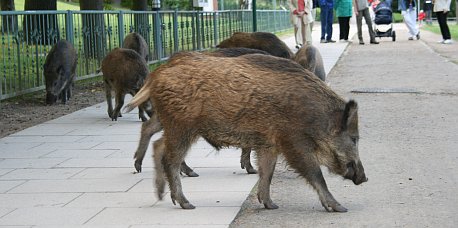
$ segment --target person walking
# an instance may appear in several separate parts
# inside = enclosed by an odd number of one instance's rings
[[[367,0],[354,0],[353,5],[354,3],[354,9],[356,17],[357,22],[357,26],[359,43],[360,45],[364,45],[365,44],[363,40],[362,31],[362,18],[364,17],[366,24],[367,24],[370,37],[370,43],[373,44],[379,44],[379,42],[375,40],[375,34],[373,30],[372,23]]]
[[[447,15],[450,10],[450,8],[451,0],[435,0],[434,2],[434,6],[433,10],[436,14],[442,36],[443,39],[438,43],[448,44],[452,44],[454,42],[451,40],[451,36],[449,28],[447,22]]]
[[[399,0],[398,5],[398,10],[400,10],[403,17],[404,22],[406,25],[409,31],[409,36],[408,40],[413,40],[416,38],[418,41],[420,38],[420,32],[417,27],[416,22],[416,15],[417,17],[416,8],[417,4],[415,0]]]
[[[301,45],[296,45],[296,49],[303,45],[312,43],[311,29],[310,24],[314,21],[312,15],[312,7],[313,3],[312,0],[289,0],[290,9],[292,13],[292,17],[296,17],[290,21],[296,21],[295,31],[296,43]]]
[[[349,34],[350,24],[350,19],[352,15],[352,0],[336,0],[335,5],[336,14],[338,18],[339,28],[339,41],[342,42],[349,42],[348,38]]]
[[[321,38],[320,42],[323,43],[334,43],[337,41],[332,40],[332,34],[333,30],[332,26],[333,22],[333,12],[334,0],[320,0],[319,4],[321,10],[320,14],[321,26]]]

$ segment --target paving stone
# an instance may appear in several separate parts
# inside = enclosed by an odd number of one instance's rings
[[[39,208],[20,208],[6,215],[0,219],[0,225],[57,225],[61,226],[74,225],[81,225],[83,224],[103,209],[101,208],[86,208],[82,209],[78,208]]]
[[[1,168],[0,171],[0,178],[3,174],[4,175],[14,170],[15,169],[5,169]]]
[[[131,179],[80,179],[58,180],[30,180],[8,192],[10,193],[69,193],[92,192],[125,192],[135,185],[139,180],[133,178]]]
[[[143,179],[147,178],[152,179],[152,168],[147,168],[141,171],[143,173],[134,173],[135,170],[133,166],[128,168],[87,168],[72,177],[72,179],[114,179],[118,178],[123,179]]]
[[[108,208],[104,210],[99,214],[90,220],[87,224],[90,225],[107,225],[111,224],[116,225],[125,225],[129,224],[134,225],[171,225],[171,227],[178,225],[229,225],[239,210],[239,207],[199,207],[193,210],[184,210],[176,206],[171,205],[170,207],[155,207],[157,206],[146,208]]]
[[[5,159],[1,161],[0,162],[0,167],[5,168],[50,168],[55,167],[60,163],[61,163],[67,159],[65,158],[37,158],[33,159]]]
[[[50,143],[54,142],[59,143],[66,142],[70,143],[71,142],[75,142],[85,137],[83,136],[70,136],[60,135],[57,133],[54,135],[12,135],[3,140],[5,142],[21,142],[19,143],[28,142],[45,142]]]
[[[53,152],[47,154],[43,157],[50,158],[103,158],[107,157],[115,152],[116,151],[110,150],[97,150],[93,149],[79,150],[58,149]]]
[[[69,204],[64,207],[68,207],[83,208],[88,207],[101,208],[106,207],[113,208],[117,207],[122,208],[135,208],[150,207],[155,204],[158,200],[156,194],[150,193],[124,193],[85,193]]]
[[[4,193],[24,183],[26,181],[16,181],[4,180],[0,180],[0,193]]]
[[[133,167],[133,163],[129,158],[129,160],[122,158],[91,158],[71,158],[61,163],[57,166],[62,168],[67,167],[69,168],[74,167],[88,167],[92,168],[101,167],[110,167],[115,168],[117,167],[122,168]]]
[[[2,176],[0,176],[0,180],[28,180],[39,179],[43,180],[50,179],[67,179],[82,171],[82,168],[55,168],[51,169],[17,169]]]
[[[23,208],[46,207],[63,207],[63,206],[76,198],[82,194],[80,193],[43,193],[23,194],[19,194],[5,193],[0,195],[0,208]]]

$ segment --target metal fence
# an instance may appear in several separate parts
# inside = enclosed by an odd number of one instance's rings
[[[109,51],[122,45],[123,39],[128,33],[135,32],[140,33],[148,43],[149,51],[149,64],[154,64],[167,58],[177,51],[200,50],[212,48],[221,41],[231,36],[233,32],[240,31],[253,32],[252,12],[248,10],[232,10],[207,12],[199,11],[90,11],[0,11],[1,40],[0,55],[0,100],[39,90],[44,88],[43,65],[48,52],[56,41],[60,39],[65,39],[72,42],[78,54],[77,79],[82,79],[96,76],[102,60]],[[276,32],[291,28],[288,11],[266,10],[258,10],[257,15],[257,31]]]

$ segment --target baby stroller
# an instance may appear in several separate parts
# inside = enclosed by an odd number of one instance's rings
[[[394,30],[393,29],[392,21],[393,19],[391,5],[391,0],[385,0],[376,5],[374,11],[375,16],[374,21],[374,28],[375,36],[378,37],[392,37],[392,41],[396,41],[396,34]],[[377,27],[377,25],[390,25],[389,29],[385,31],[380,31]]]

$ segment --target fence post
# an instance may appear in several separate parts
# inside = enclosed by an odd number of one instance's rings
[[[256,5],[256,0],[252,0],[252,9],[253,25],[253,32],[257,32],[257,17],[256,12],[257,14],[256,10],[257,12]]]
[[[75,46],[74,42],[73,25],[73,12],[69,10],[67,10],[66,19],[66,40],[70,42],[73,46]]]
[[[118,30],[119,42],[119,46],[121,47],[123,46],[124,34],[124,26],[123,13],[124,15],[123,11],[119,11],[118,14]]]
[[[178,30],[178,13],[176,8],[173,14],[173,28],[174,46],[174,52],[178,52],[179,45]]]
[[[159,12],[160,11],[155,11],[154,14],[154,36],[156,49],[156,53],[158,61],[161,61],[162,57],[162,51],[163,53],[162,46],[162,27],[161,18]]]
[[[218,35],[217,20],[217,12],[214,12],[213,15],[213,19],[214,29],[213,27],[214,33],[214,45],[216,48],[216,46],[219,42],[218,37],[219,33]]]
[[[200,34],[201,36],[200,25],[200,14],[198,10],[196,13],[195,11],[196,19],[196,36],[197,46],[197,50],[201,50],[201,39]]]

